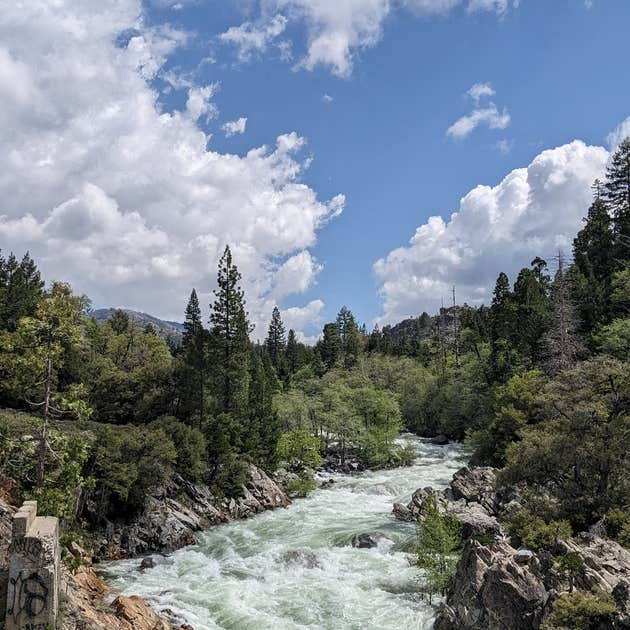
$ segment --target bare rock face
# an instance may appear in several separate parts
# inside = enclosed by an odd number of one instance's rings
[[[549,596],[534,563],[523,565],[516,562],[517,551],[504,541],[488,546],[482,546],[472,539],[466,545],[445,603],[441,604],[435,624],[436,630],[529,630],[539,627],[547,600]]]
[[[425,502],[430,497],[435,499],[441,512],[447,511],[454,515],[462,523],[463,537],[468,538],[474,535],[487,535],[502,536],[502,531],[496,516],[501,506],[494,489],[496,470],[488,467],[471,468],[465,467],[455,473],[449,487],[445,490],[437,491],[430,487],[417,489],[414,493],[410,502],[406,505],[398,503],[394,504],[393,512],[397,519],[409,522],[422,520]]]
[[[168,483],[152,492],[141,511],[132,520],[107,523],[106,542],[101,554],[107,558],[118,558],[141,555],[153,552],[171,552],[195,542],[195,533],[211,526],[235,519],[246,518],[269,509],[288,506],[291,502],[278,485],[256,466],[250,465],[248,482],[242,486],[241,497],[227,499],[217,508],[217,500],[205,485],[191,483],[176,474]]]
[[[118,596],[113,603],[118,618],[128,623],[130,627],[136,630],[168,630],[171,626],[159,617],[143,599],[133,595],[129,597]]]

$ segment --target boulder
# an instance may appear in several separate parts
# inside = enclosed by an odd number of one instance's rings
[[[366,533],[358,534],[353,536],[351,542],[352,547],[359,548],[372,548],[377,547],[379,541],[387,539],[384,535],[378,532],[374,532],[372,533]]]
[[[289,550],[282,554],[281,559],[288,564],[297,564],[309,569],[318,568],[321,566],[315,553],[309,550],[301,549]]]
[[[496,515],[500,507],[500,502],[495,491],[496,473],[496,469],[489,467],[463,467],[454,474],[450,486],[454,500],[463,499],[467,503],[479,503],[490,515]]]
[[[150,556],[146,556],[148,557],[143,558],[139,566],[139,570],[143,571],[149,569],[153,568],[155,567],[155,563],[154,559]]]
[[[142,598],[134,595],[128,597],[118,596],[111,605],[115,608],[117,617],[126,622],[135,630],[169,630],[170,624],[161,619]]]
[[[488,546],[483,546],[471,539],[466,545],[447,593],[446,601],[440,605],[435,623],[436,630],[529,630],[539,627],[548,597],[542,579],[530,567],[517,564],[513,559],[517,551],[505,542],[498,542]]]
[[[447,436],[443,434],[439,434],[429,440],[430,443],[436,445],[446,445],[450,442]]]

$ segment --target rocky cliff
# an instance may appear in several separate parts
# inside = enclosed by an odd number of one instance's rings
[[[429,495],[435,498],[441,511],[447,510],[460,520],[466,544],[445,597],[438,610],[435,625],[436,630],[538,630],[549,617],[554,601],[570,587],[557,568],[550,553],[514,548],[501,525],[501,519],[519,506],[518,492],[500,494],[495,490],[496,470],[489,468],[464,468],[456,472],[448,488],[438,491],[431,488],[417,489],[408,505],[394,504],[393,514],[400,520],[422,522],[424,504]],[[587,591],[594,589],[612,594],[619,610],[611,623],[601,628],[630,629],[630,552],[613,541],[604,539],[592,533],[582,533],[572,540],[558,540],[554,553],[558,556],[571,552],[579,554],[584,564],[575,577],[575,587]]]
[[[105,522],[105,535],[97,552],[101,557],[111,559],[136,556],[153,552],[171,552],[195,542],[195,533],[214,525],[252,516],[265,510],[288,506],[292,502],[272,479],[268,477],[265,472],[251,464],[249,470],[249,480],[242,487],[238,497],[218,501],[206,486],[192,483],[177,475],[173,476],[166,484],[155,489],[147,499],[143,509],[129,519]]]

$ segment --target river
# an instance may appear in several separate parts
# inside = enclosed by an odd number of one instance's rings
[[[126,595],[135,594],[142,596],[159,610],[169,608],[196,630],[291,630],[307,628],[314,630],[418,630],[432,628],[434,610],[418,594],[418,570],[410,566],[405,550],[414,537],[414,525],[396,521],[391,514],[393,501],[407,502],[415,489],[426,486],[445,487],[463,462],[457,445],[434,446],[408,434],[400,439],[413,445],[419,456],[411,467],[364,473],[352,476],[334,475],[335,485],[314,491],[308,498],[296,501],[289,508],[267,512],[253,518],[211,528],[198,536],[198,544],[166,556],[155,555],[156,566],[143,572],[137,571],[138,559],[114,563],[107,568],[112,587]],[[353,548],[350,543],[353,534],[381,531],[387,538],[371,549]]]

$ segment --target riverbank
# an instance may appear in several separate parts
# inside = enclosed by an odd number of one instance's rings
[[[166,556],[153,556],[154,567],[138,572],[139,560],[128,560],[108,565],[107,576],[110,584],[124,595],[139,594],[159,612],[169,611],[175,620],[189,624],[197,630],[222,628],[287,630],[302,626],[325,628],[342,623],[346,628],[431,628],[435,611],[418,595],[416,570],[410,566],[405,552],[414,534],[414,525],[396,521],[391,514],[392,502],[406,500],[419,485],[446,486],[456,470],[462,466],[459,445],[435,446],[407,434],[403,440],[415,448],[420,458],[410,467],[349,475],[332,475],[336,482],[329,487],[315,490],[308,498],[296,502],[287,509],[265,512],[255,518],[214,527],[200,534],[198,543]],[[367,533],[379,533],[377,546],[370,549],[352,547],[352,537]]]

